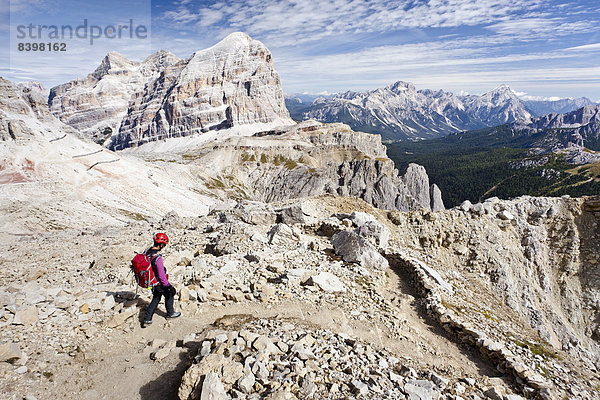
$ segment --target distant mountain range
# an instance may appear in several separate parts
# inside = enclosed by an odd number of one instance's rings
[[[593,104],[589,99],[563,99],[556,101],[523,101],[508,86],[504,85],[482,95],[469,95],[463,96],[443,91],[417,90],[412,83],[400,81],[386,87],[364,92],[346,92],[327,97],[319,96],[311,100],[310,96],[286,96],[286,104],[291,116],[298,121],[311,118],[324,122],[344,122],[356,130],[382,134],[383,139],[394,140],[419,140],[435,138],[458,132],[496,126],[520,120],[526,121],[549,112],[564,111],[571,111],[584,105]]]
[[[491,148],[499,147],[522,148],[536,148],[549,151],[573,148],[585,148],[596,151],[600,151],[600,105],[588,105],[572,112],[561,114],[552,113],[526,121],[515,121],[511,123],[491,128],[453,134],[438,140],[448,146]]]
[[[444,194],[444,203],[451,206],[460,204],[465,198],[475,202],[490,196],[509,198],[523,195],[552,196],[567,194],[575,196],[600,194],[600,105],[588,105],[577,110],[561,114],[552,113],[525,121],[517,121],[491,128],[451,134],[438,139],[415,142],[403,141],[388,144],[388,154],[400,170],[411,162],[425,166],[431,179],[438,183]]]
[[[528,109],[537,116],[541,116],[552,113],[559,113],[557,114],[568,113],[588,105],[592,105],[596,104],[586,97],[580,98],[565,98],[554,100],[523,100],[523,102]]]

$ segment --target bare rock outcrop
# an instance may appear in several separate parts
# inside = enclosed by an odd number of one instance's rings
[[[129,101],[134,94],[143,90],[146,84],[157,77],[165,68],[180,61],[175,55],[162,50],[150,56],[142,62],[136,62],[129,60],[117,52],[108,53],[96,70],[85,78],[72,81],[52,88],[49,95],[48,104],[51,112],[63,122],[92,137],[97,143],[102,144],[118,131],[121,121],[127,112]]]
[[[424,167],[413,163],[408,165],[407,170],[402,178],[402,180],[411,194],[422,207],[426,208],[430,208],[430,204],[431,202],[429,180]]]
[[[436,184],[432,184],[430,188],[431,202],[431,210],[434,211],[441,211],[445,209],[445,208],[442,197],[442,193],[438,186]]]
[[[412,163],[404,175],[400,175],[394,164],[386,155],[386,148],[382,145],[380,136],[354,131],[344,124],[324,124],[311,120],[290,127],[258,133],[252,137],[234,137],[215,144],[209,144],[183,154],[182,158],[196,165],[210,165],[211,169],[206,178],[208,186],[222,190],[230,196],[269,202],[329,194],[362,198],[369,203],[383,209],[404,210],[431,209],[433,204],[438,211],[444,206],[438,196],[431,202],[429,180],[424,168]]]

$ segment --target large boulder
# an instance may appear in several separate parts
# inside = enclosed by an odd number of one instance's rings
[[[342,283],[338,277],[328,272],[323,271],[316,275],[312,276],[308,279],[307,284],[319,287],[323,291],[331,293],[340,292],[345,292],[347,287]]]
[[[220,379],[218,374],[211,372],[205,376],[200,397],[200,400],[226,400],[231,398],[226,393],[223,384]]]
[[[344,261],[351,262],[357,262],[365,267],[373,269],[385,270],[389,266],[388,262],[367,239],[361,236],[357,233],[353,231],[341,231],[333,236],[331,239],[336,254],[342,257]]]
[[[281,222],[289,225],[298,224],[309,224],[313,223],[318,222],[317,211],[305,201],[299,202],[279,210],[279,214],[281,219]]]
[[[244,200],[236,205],[233,210],[233,214],[235,215],[243,221],[250,224],[257,225],[271,225],[276,222],[277,216],[272,207],[268,204],[261,202]]]
[[[287,225],[283,223],[277,223],[268,233],[268,239],[270,244],[280,245],[292,242],[295,238],[294,233],[291,228]]]
[[[377,221],[368,221],[355,229],[355,231],[358,235],[367,239],[374,245],[382,248],[386,248],[391,234],[390,230],[385,226]]]

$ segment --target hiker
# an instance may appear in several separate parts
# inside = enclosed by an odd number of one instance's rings
[[[154,245],[145,251],[145,253],[151,261],[152,268],[159,283],[152,287],[153,298],[146,311],[144,322],[144,326],[151,324],[153,315],[163,295],[165,299],[165,305],[167,312],[167,318],[176,318],[180,316],[181,312],[175,312],[173,307],[174,297],[176,291],[174,287],[169,283],[162,257],[159,252],[168,244],[168,236],[164,233],[158,233],[153,236],[154,241]]]

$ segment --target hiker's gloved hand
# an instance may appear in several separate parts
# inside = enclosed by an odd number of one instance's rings
[[[168,290],[170,294],[174,296],[176,294],[176,290],[173,286],[173,285],[170,284],[167,288],[167,290]]]

